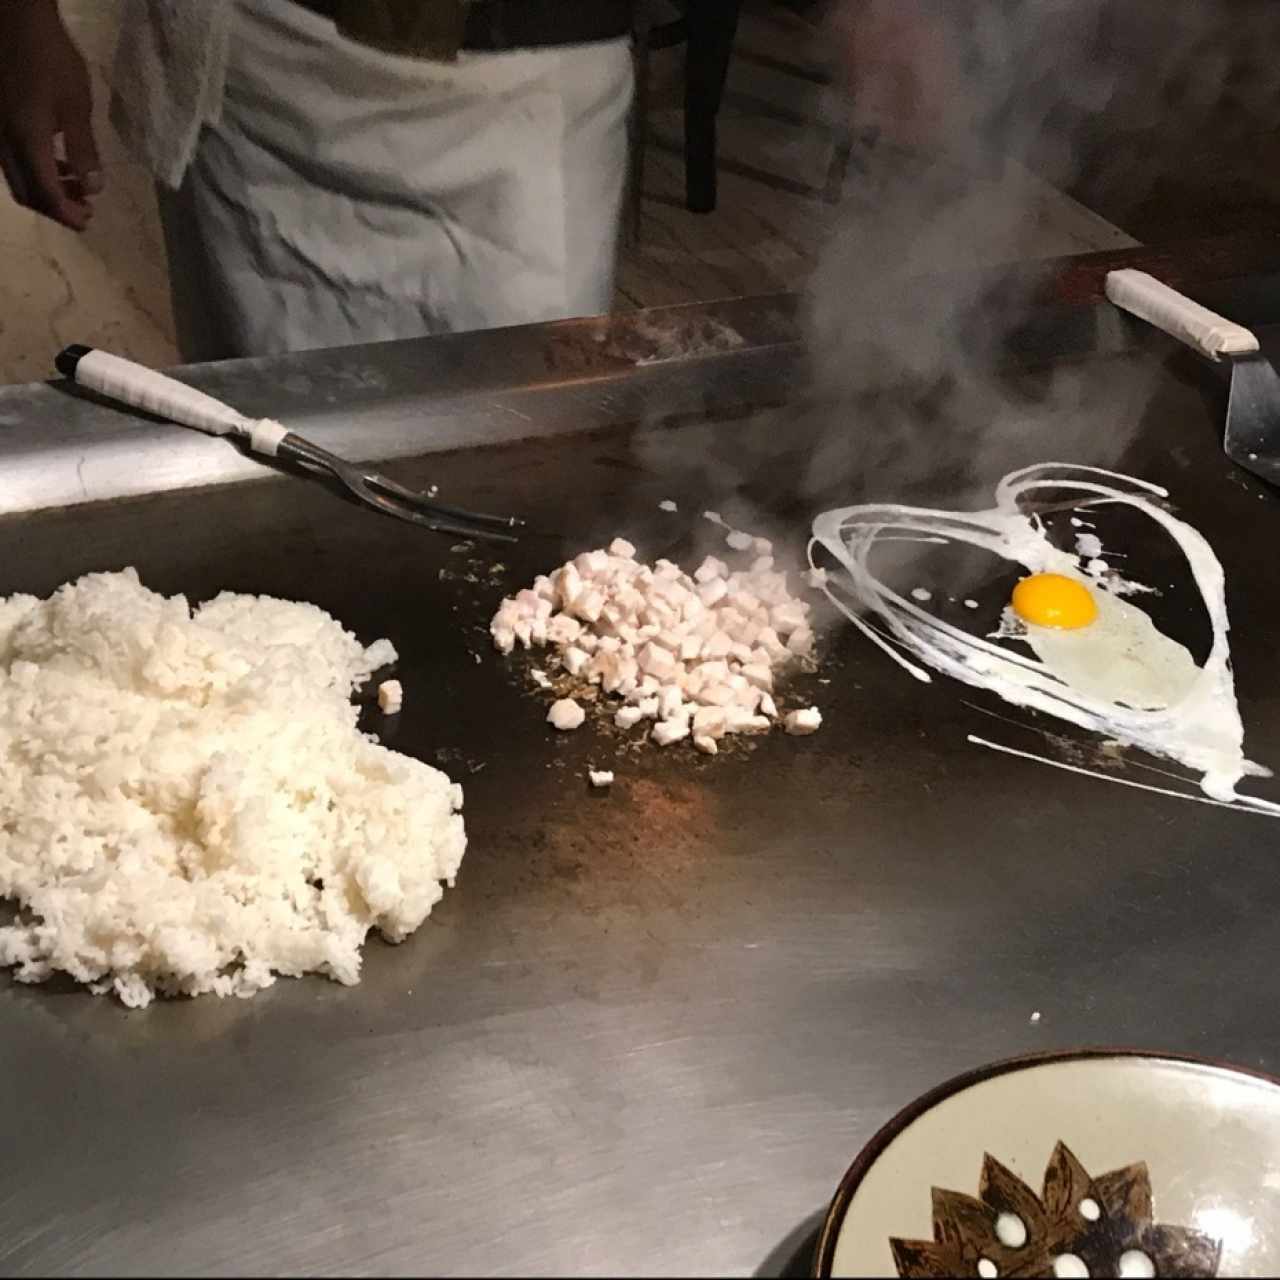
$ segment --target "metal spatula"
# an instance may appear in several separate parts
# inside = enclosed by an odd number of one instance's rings
[[[1280,375],[1260,350],[1258,339],[1251,331],[1220,316],[1145,273],[1129,269],[1110,272],[1106,281],[1106,295],[1114,304],[1143,319],[1214,362],[1226,359],[1231,363],[1231,380],[1223,451],[1237,464],[1271,483],[1280,484]]]

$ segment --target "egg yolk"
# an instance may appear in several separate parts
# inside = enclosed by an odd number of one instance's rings
[[[1014,589],[1011,602],[1014,612],[1024,621],[1036,626],[1065,630],[1074,630],[1089,626],[1098,616],[1097,606],[1091,593],[1083,584],[1066,576],[1050,573],[1039,573],[1022,579]]]

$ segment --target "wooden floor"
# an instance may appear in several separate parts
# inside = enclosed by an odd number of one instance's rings
[[[802,289],[818,266],[825,243],[842,222],[846,198],[862,179],[856,162],[846,171],[840,147],[846,105],[824,81],[821,31],[771,0],[746,0],[719,124],[719,205],[711,214],[694,214],[685,209],[680,98],[681,48],[653,54],[651,111],[647,120],[639,236],[625,243],[619,261],[616,300],[618,308],[644,307],[724,296]],[[977,209],[965,251],[968,262],[996,262],[1126,247],[1136,242],[1125,232],[1028,171],[1011,165],[998,181],[975,173],[966,183]],[[1007,235],[1012,210],[1020,226],[1015,239]]]

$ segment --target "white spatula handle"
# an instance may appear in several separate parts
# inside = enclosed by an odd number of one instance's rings
[[[79,384],[131,406],[212,435],[233,435],[244,440],[257,452],[273,455],[287,431],[270,419],[249,419],[229,405],[184,383],[129,360],[101,350],[70,346],[56,360],[59,371]]]
[[[1119,307],[1146,321],[1210,359],[1254,353],[1260,350],[1258,339],[1251,331],[1220,316],[1146,273],[1131,269],[1108,272],[1105,288],[1108,299]]]

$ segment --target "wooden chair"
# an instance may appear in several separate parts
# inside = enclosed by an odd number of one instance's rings
[[[629,235],[633,242],[638,241],[649,100],[650,52],[683,42],[687,45],[684,94],[684,147],[687,207],[694,212],[712,212],[716,206],[716,125],[741,7],[741,0],[675,0],[682,16],[670,21],[655,23],[651,0],[637,0],[635,25],[636,95],[632,119]]]

